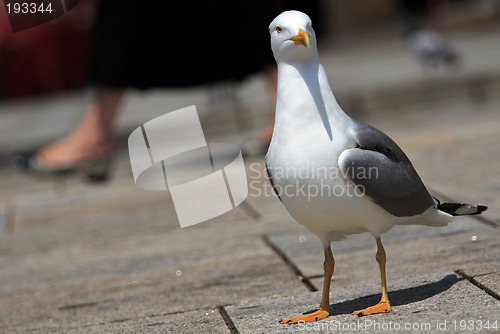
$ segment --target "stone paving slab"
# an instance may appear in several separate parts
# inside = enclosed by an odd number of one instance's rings
[[[250,258],[239,258],[223,261],[212,261],[205,264],[184,265],[180,267],[182,274],[177,276],[176,271],[168,268],[121,275],[98,276],[29,289],[1,296],[2,310],[2,326],[22,331],[31,328],[57,327],[61,331],[70,328],[94,325],[103,323],[110,324],[130,319],[159,316],[166,313],[181,312],[204,309],[219,305],[233,304],[243,300],[257,300],[270,296],[299,291],[303,292],[308,291],[291,274],[288,268],[278,260],[263,256]]]
[[[16,223],[19,228],[10,233],[0,234],[0,329],[23,332],[33,328],[48,332],[56,328],[63,332],[69,328],[107,324],[112,328],[122,320],[161,316],[167,313],[184,312],[237,303],[243,300],[257,300],[271,296],[280,296],[300,291],[304,292],[308,289],[297,280],[286,264],[264,243],[262,236],[265,231],[281,230],[296,223],[283,221],[269,225],[267,221],[257,221],[240,208],[209,222],[181,230],[174,215],[172,204],[167,195],[157,192],[145,192],[123,186],[103,189],[91,196],[88,187],[70,186],[67,191],[71,196],[58,197],[56,193],[49,199],[23,197],[27,203],[19,209]]]
[[[409,242],[397,245],[392,244],[385,247],[388,255],[387,266],[387,277],[388,281],[413,277],[421,275],[431,275],[442,270],[461,272],[461,268],[467,267],[473,264],[478,264],[496,262],[498,268],[498,244],[494,239],[477,246],[473,245],[468,234],[460,238],[456,237],[445,238],[416,242]],[[374,258],[375,249],[369,249],[348,254],[342,254],[336,258],[338,265],[333,284],[333,289],[353,286],[357,284],[367,284],[380,281],[378,266]],[[320,256],[315,262],[320,264],[318,272],[310,281],[316,287],[321,288],[323,282]],[[482,275],[483,271],[479,271],[474,273]],[[498,285],[498,281],[489,283]],[[489,277],[494,280],[494,276]]]
[[[461,217],[456,219],[445,227],[434,227],[414,225],[403,226],[401,225],[395,226],[388,232],[382,235],[382,239],[385,246],[391,243],[401,243],[409,241],[436,237],[489,228],[488,226],[474,218],[466,217]],[[300,226],[300,236],[296,232],[287,234],[268,234],[270,240],[291,258],[322,252],[321,244],[318,238],[304,227]],[[355,250],[368,248],[373,249],[375,246],[375,239],[368,233],[363,233],[347,236],[344,240],[332,242],[332,249],[335,253],[348,252]]]
[[[145,210],[141,207],[91,218],[61,217],[59,222],[47,222],[16,233],[0,235],[0,299],[0,316],[3,322],[19,324],[26,321],[26,312],[33,312],[32,321],[61,318],[62,323],[76,320],[63,317],[58,308],[89,303],[96,306],[82,309],[83,314],[79,321],[92,323],[94,317],[109,320],[130,316],[128,309],[143,314],[173,312],[238,302],[243,298],[261,298],[271,295],[278,295],[307,289],[294,276],[286,265],[262,240],[262,233],[270,229],[285,229],[284,225],[279,223],[271,226],[264,222],[256,222],[241,210],[235,210],[219,219],[192,228],[180,229],[176,221],[165,219],[165,215],[172,214],[173,207],[167,203],[160,203]],[[99,308],[104,304],[105,312]]]
[[[83,333],[87,334],[98,333],[127,333],[134,334],[138,333],[159,334],[167,334],[165,333],[178,334],[207,333],[222,334],[230,334],[228,327],[221,316],[218,309],[207,309],[168,315],[164,315],[130,320],[108,324],[104,324],[80,328],[72,329],[64,332],[70,334],[78,334]]]
[[[500,257],[499,230],[488,227],[420,239],[417,233],[414,239],[398,240],[397,236],[385,242],[384,234],[382,239],[387,253],[387,264],[388,280],[434,273],[443,269],[451,271],[461,270],[473,264],[492,263],[498,263]],[[332,287],[346,287],[379,281],[379,275],[378,266],[375,260],[376,248],[371,236],[361,236],[349,237],[343,241],[331,243],[336,264]],[[323,271],[322,264],[324,260],[323,252],[319,242],[314,236],[307,236],[305,243],[299,243],[306,233],[292,233],[270,238],[281,251],[319,291],[322,287],[323,277]],[[385,235],[390,236],[391,230]],[[488,277],[493,280],[495,276]]]
[[[305,333],[358,332],[441,332],[446,333],[461,332],[459,328],[455,329],[453,325],[460,326],[460,320],[488,321],[500,323],[500,302],[466,280],[451,272],[442,272],[427,276],[396,280],[388,284],[389,296],[393,306],[392,313],[359,318],[349,314],[352,310],[360,309],[377,303],[380,298],[380,286],[376,284],[364,284],[343,289],[332,294],[331,300],[335,315],[306,327],[299,325],[283,325],[278,323],[279,320],[317,309],[321,298],[321,292],[298,295],[291,297],[270,299],[255,303],[242,303],[236,306],[227,306],[227,311],[240,334],[271,333]],[[407,324],[417,327],[405,330]],[[482,332],[480,330],[468,330],[462,332]],[[339,331],[337,326],[346,326]]]
[[[484,290],[496,298],[500,300],[500,272],[499,265],[498,261],[493,261],[477,264],[468,264],[461,267],[463,268],[459,270],[459,273]]]
[[[123,319],[112,322],[93,325],[70,328],[62,328],[49,322],[45,327],[20,329],[18,328],[9,328],[7,333],[67,333],[78,334],[83,333],[87,334],[98,333],[120,333],[125,334],[129,333],[134,334],[138,333],[159,334],[169,333],[174,334],[206,333],[223,334],[230,334],[228,327],[221,316],[218,309],[204,309],[195,311],[144,317],[140,317],[133,319]]]

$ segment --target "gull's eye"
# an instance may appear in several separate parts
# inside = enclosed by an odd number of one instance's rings
[[[281,34],[282,32],[282,28],[280,26],[276,26],[276,28],[275,29],[278,34]]]

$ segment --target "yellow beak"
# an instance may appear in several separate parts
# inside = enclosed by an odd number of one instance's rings
[[[291,40],[295,42],[295,45],[302,45],[308,48],[310,48],[310,45],[309,36],[307,32],[301,29],[299,29],[298,34],[290,39]]]

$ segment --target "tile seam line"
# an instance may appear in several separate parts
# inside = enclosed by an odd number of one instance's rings
[[[315,292],[319,290],[310,282],[308,277],[304,275],[298,267],[293,263],[291,259],[287,257],[285,253],[278,248],[265,234],[262,237],[265,244],[273,250],[289,267],[297,276],[301,278],[300,280],[311,292]]]
[[[239,334],[239,332],[231,318],[225,309],[225,307],[223,306],[218,306],[217,308],[220,314],[227,326],[231,334]]]
[[[151,314],[137,317],[119,319],[113,319],[106,322],[87,323],[78,325],[74,325],[66,327],[64,326],[52,326],[30,327],[28,331],[37,331],[46,329],[55,330],[73,330],[77,329],[86,328],[105,325],[108,323],[113,323],[131,321],[139,319],[151,318],[182,314],[199,311],[207,311],[217,309],[220,313],[222,308],[228,317],[227,313],[224,308],[228,306],[232,306],[234,304],[226,304],[224,305],[212,306],[199,308],[176,311],[156,314]],[[1,327],[3,328],[12,329],[18,329],[23,327],[23,325],[14,325],[12,326]],[[231,332],[231,334],[241,334],[236,329],[235,333]],[[226,321],[226,319],[223,320]]]
[[[483,284],[477,281],[474,277],[467,274],[462,270],[458,269],[460,270],[455,270],[456,274],[462,277],[471,283],[475,286],[482,290],[492,297],[496,299],[498,301],[500,301],[500,295],[489,288]]]

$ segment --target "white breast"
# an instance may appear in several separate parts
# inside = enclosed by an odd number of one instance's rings
[[[388,230],[394,224],[394,218],[359,192],[343,175],[338,166],[338,157],[346,149],[354,147],[357,143],[349,133],[353,120],[345,114],[337,103],[328,84],[323,68],[319,65],[315,72],[300,72],[295,67],[282,64],[279,68],[278,98],[275,129],[266,159],[267,165],[271,173],[273,183],[285,207],[295,219],[323,239],[335,240],[346,234],[358,233],[367,231],[377,235]],[[313,93],[303,78],[319,82],[319,89]],[[324,116],[318,109],[318,99],[324,106]]]

